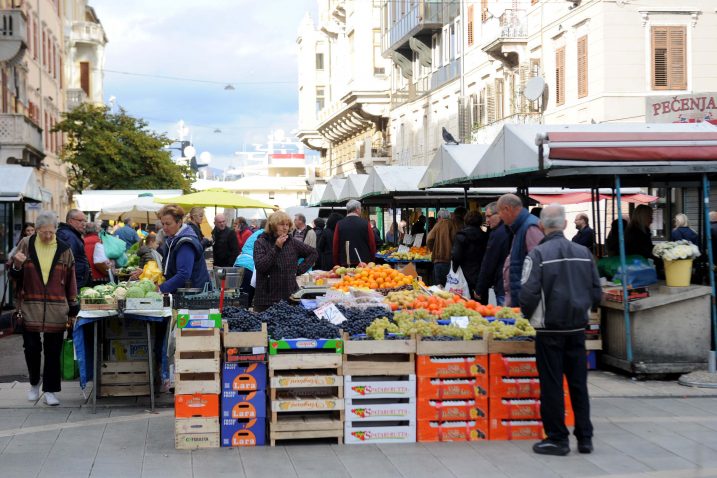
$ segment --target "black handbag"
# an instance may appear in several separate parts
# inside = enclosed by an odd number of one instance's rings
[[[24,320],[24,317],[21,309],[22,299],[21,292],[19,295],[15,310],[9,311],[4,310],[6,298],[9,287],[9,283],[7,280],[7,274],[4,274],[5,285],[1,302],[0,303],[0,338],[6,337],[15,334],[21,333]]]

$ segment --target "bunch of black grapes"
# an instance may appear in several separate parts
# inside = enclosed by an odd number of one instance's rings
[[[252,332],[261,330],[261,320],[258,315],[243,308],[229,306],[222,308],[222,317],[227,320],[229,330],[233,332]]]
[[[270,337],[274,339],[295,339],[299,338],[314,339],[322,339],[340,338],[340,333],[338,327],[325,320],[319,318],[314,314],[300,307],[290,305],[283,301],[281,301],[260,314],[261,320],[267,323],[268,332]]]
[[[392,321],[393,319],[393,312],[389,311],[384,308],[378,307],[358,308],[354,308],[338,305],[337,307],[346,318],[347,320],[340,325],[340,328],[349,334],[349,336],[353,336],[366,333],[366,329],[375,319],[385,317]]]

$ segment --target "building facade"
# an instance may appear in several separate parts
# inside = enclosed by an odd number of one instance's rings
[[[71,0],[64,3],[65,45],[65,54],[67,59],[65,63],[65,74],[67,81],[67,109],[71,110],[85,102],[96,104],[104,104],[103,79],[103,71],[105,59],[105,46],[108,41],[103,27],[94,9],[88,5],[87,0]]]
[[[390,61],[382,56],[381,39],[381,10],[378,3],[373,1],[359,2],[340,0],[318,0],[319,19],[316,23],[307,15],[301,24],[297,41],[299,64],[299,129],[297,136],[306,146],[321,151],[320,175],[327,178],[357,172],[363,173],[374,164],[387,162],[390,141],[388,128]]]

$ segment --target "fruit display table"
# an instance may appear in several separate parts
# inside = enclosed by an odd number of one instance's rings
[[[637,375],[650,374],[684,373],[705,367],[710,347],[710,288],[705,286],[669,287],[662,284],[649,289],[650,297],[629,302],[633,359],[628,361],[625,323],[624,318],[624,307],[622,303],[605,300],[601,303],[603,322],[603,361],[607,364]]]

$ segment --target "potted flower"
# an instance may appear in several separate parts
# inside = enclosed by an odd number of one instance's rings
[[[678,240],[680,241],[663,242],[654,246],[653,250],[653,254],[664,261],[665,268],[666,282],[668,286],[677,287],[684,287],[689,286],[692,272],[692,261],[701,255],[697,246],[686,240]]]

